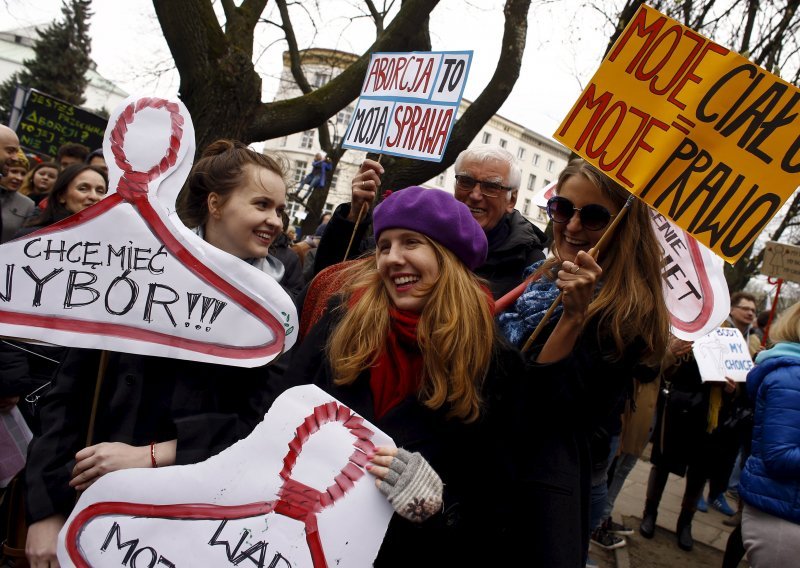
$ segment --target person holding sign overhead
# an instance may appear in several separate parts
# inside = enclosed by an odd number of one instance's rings
[[[525,348],[534,329],[547,317],[541,332],[526,351],[529,367],[518,402],[520,415],[526,416],[519,469],[524,474],[520,482],[526,489],[524,510],[517,520],[517,537],[527,542],[532,555],[531,566],[584,566],[589,542],[589,489],[605,478],[610,451],[609,419],[633,385],[634,367],[640,364],[658,365],[666,349],[670,320],[661,289],[661,258],[646,204],[635,200],[617,226],[612,239],[596,261],[591,253],[613,220],[622,213],[630,194],[583,159],[574,159],[560,173],[554,196],[548,201],[548,213],[554,224],[553,257],[529,267],[541,277],[528,285],[513,307],[498,316],[501,330],[512,344]],[[561,305],[550,316],[547,309],[560,294]]]
[[[77,491],[83,491],[104,474],[121,469],[158,467],[201,462],[249,434],[263,418],[272,386],[272,368],[244,368],[161,357],[69,349],[57,373],[54,387],[43,402],[40,414],[43,435],[31,443],[26,479],[28,488],[26,507],[30,527],[25,550],[33,568],[59,566],[55,553],[57,535],[74,504]],[[281,213],[286,204],[286,188],[281,167],[274,158],[252,151],[239,142],[219,141],[208,147],[189,175],[182,216],[208,243],[281,280],[284,267],[268,255],[269,246],[282,230]],[[93,394],[97,375],[102,375],[96,414],[87,444]]]
[[[411,187],[391,193],[374,211],[373,225],[377,246],[375,253],[344,268],[346,285],[295,353],[289,373],[289,384],[314,383],[390,435],[400,449],[378,448],[367,467],[378,479],[378,486],[396,510],[374,565],[379,566],[415,565],[424,566],[490,565],[509,554],[503,534],[506,516],[496,509],[515,502],[504,494],[513,485],[500,449],[513,435],[510,423],[504,425],[513,395],[510,387],[522,372],[521,359],[494,331],[491,294],[471,271],[485,262],[488,245],[484,231],[464,204],[440,190]]]
[[[545,258],[542,250],[547,239],[545,235],[514,208],[521,177],[521,170],[512,154],[499,146],[477,145],[464,150],[457,158],[455,164],[454,197],[465,204],[486,235],[488,242],[488,254],[485,262],[475,268],[475,274],[489,281],[489,287],[495,299],[499,298],[523,281],[523,270],[534,262]],[[315,262],[315,273],[342,260],[355,227],[356,235],[350,257],[354,258],[371,247],[370,243],[364,240],[369,222],[367,215],[356,228],[355,222],[364,204],[371,204],[381,184],[382,165],[367,158],[352,181],[352,202],[338,206],[319,246]]]

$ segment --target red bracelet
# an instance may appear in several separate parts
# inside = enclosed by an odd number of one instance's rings
[[[150,445],[150,450],[151,464],[153,468],[157,468],[158,464],[156,459],[156,455],[155,446],[156,442],[152,441]]]

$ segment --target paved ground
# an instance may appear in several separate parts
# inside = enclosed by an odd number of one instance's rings
[[[684,479],[671,474],[659,509],[657,524],[660,529],[653,540],[646,539],[638,534],[638,525],[641,519],[650,467],[646,457],[639,461],[629,476],[615,504],[613,515],[618,522],[622,517],[627,525],[637,530],[629,539],[628,545],[611,553],[600,550],[593,546],[590,555],[604,568],[641,568],[675,566],[682,568],[709,567],[719,568],[728,537],[732,529],[721,522],[727,517],[713,509],[706,513],[697,512],[693,520],[692,531],[696,544],[695,549],[687,553],[677,547],[674,534],[684,488]],[[740,565],[746,567],[746,561]]]

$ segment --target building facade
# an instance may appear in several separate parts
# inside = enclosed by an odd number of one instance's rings
[[[35,57],[34,47],[37,36],[37,32],[34,26],[0,32],[0,81],[6,81],[13,73],[22,69],[24,61]],[[82,107],[88,110],[104,110],[111,112],[127,97],[127,93],[105,78],[97,72],[93,62],[86,74],[88,83],[85,93],[86,101]]]

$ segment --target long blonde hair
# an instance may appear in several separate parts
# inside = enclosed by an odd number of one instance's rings
[[[639,199],[634,199],[626,216],[618,225],[610,243],[600,254],[599,263],[603,269],[602,286],[588,308],[587,321],[597,318],[599,333],[609,333],[615,344],[617,360],[623,356],[626,346],[639,337],[645,344],[644,363],[659,364],[667,349],[670,323],[669,314],[663,297],[661,269],[662,265],[661,250],[652,227],[648,206]],[[556,194],[569,177],[578,175],[582,176],[609,197],[621,211],[630,194],[618,184],[583,159],[572,159],[559,176]],[[541,269],[547,270],[557,263],[556,259],[550,259]],[[554,244],[553,251],[557,258],[558,253]]]
[[[786,309],[769,329],[769,340],[774,343],[785,342],[789,342],[800,343],[800,302],[799,302]]]
[[[438,409],[447,404],[448,415],[469,422],[479,417],[481,401],[480,390],[491,360],[495,334],[495,328],[487,294],[478,279],[457,258],[453,253],[433,240],[425,239],[432,245],[439,264],[439,276],[429,289],[430,297],[421,314],[417,330],[417,337],[423,361],[423,377],[418,397],[427,408]],[[390,322],[389,310],[391,302],[377,269],[377,258],[373,256],[348,268],[343,280],[351,283],[343,290],[346,300],[342,307],[345,313],[331,334],[326,348],[336,384],[349,384],[355,381],[360,373],[373,365],[385,348]]]

